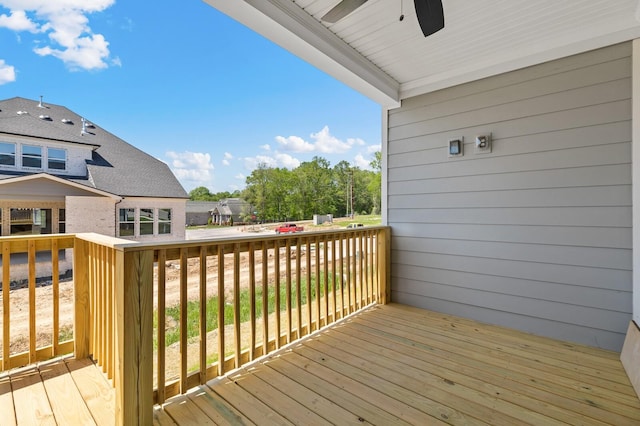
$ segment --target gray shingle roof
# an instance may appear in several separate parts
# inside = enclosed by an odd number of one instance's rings
[[[39,138],[98,147],[93,152],[93,159],[87,164],[88,172],[87,180],[77,177],[67,177],[72,180],[107,192],[126,197],[188,198],[187,193],[166,164],[140,150],[88,120],[94,126],[86,128],[87,134],[81,136],[83,117],[65,107],[46,103],[44,108],[39,107],[39,101],[16,97],[0,102],[0,133]],[[50,116],[50,120],[39,119],[40,115]],[[71,120],[71,123],[64,123],[62,119]],[[18,114],[18,111],[26,111],[28,114]]]
[[[212,212],[217,209],[218,214],[239,216],[243,213],[243,209],[250,207],[250,204],[240,198],[229,198],[220,200],[214,208],[209,211]]]

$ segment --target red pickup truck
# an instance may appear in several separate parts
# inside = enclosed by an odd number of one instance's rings
[[[302,226],[299,226],[294,223],[286,223],[279,226],[275,229],[276,234],[285,233],[292,233],[301,232],[305,230]]]

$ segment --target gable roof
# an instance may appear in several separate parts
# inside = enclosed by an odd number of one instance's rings
[[[472,0],[442,0],[445,19],[445,29],[425,38],[420,29],[412,1],[370,0],[336,23],[323,22],[321,17],[337,4],[339,0],[248,0],[242,1],[204,0],[212,6],[384,106],[395,107],[404,99],[421,94],[630,40],[640,37],[640,21],[636,19],[639,0]],[[405,19],[399,19],[402,12]]]
[[[228,199],[223,199],[217,202],[216,206],[209,211],[212,213],[216,213],[224,215],[234,216],[238,216],[242,214],[245,207],[250,206],[250,204],[244,200],[240,198],[226,198]]]
[[[188,198],[188,195],[169,168],[167,164],[147,154],[88,120],[83,134],[82,117],[66,107],[17,97],[0,101],[0,137],[4,134],[28,137],[80,145],[93,149],[92,160],[87,163],[88,176],[84,179],[76,176],[69,179],[105,192],[125,197]],[[15,176],[16,173],[6,173],[4,177]],[[41,119],[41,115],[50,118]]]
[[[68,179],[64,179],[47,173],[40,173],[36,174],[26,175],[20,176],[16,176],[3,179],[0,179],[0,187],[13,185],[30,182],[39,184],[37,185],[43,188],[43,182],[48,182],[79,190],[77,194],[83,194],[83,193],[108,197],[113,199],[120,200],[119,196],[78,183]]]

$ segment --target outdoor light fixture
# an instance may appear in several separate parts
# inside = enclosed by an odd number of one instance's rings
[[[459,157],[463,156],[464,144],[464,139],[465,138],[461,137],[460,138],[450,139],[448,142],[448,156],[451,157]]]

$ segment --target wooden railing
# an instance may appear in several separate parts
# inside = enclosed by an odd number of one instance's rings
[[[91,234],[0,239],[3,259],[11,253],[28,253],[28,292],[35,288],[35,253],[49,250],[53,269],[57,269],[57,251],[73,247],[73,270],[74,316],[73,339],[38,349],[31,343],[27,354],[9,354],[9,326],[11,317],[3,290],[3,370],[72,351],[79,358],[91,356],[113,382],[116,392],[116,424],[152,424],[152,406],[227,372],[339,320],[372,303],[386,303],[388,295],[390,232],[388,227],[368,227],[363,229],[249,237],[235,239],[144,244]],[[11,266],[3,262],[3,282],[10,282]],[[58,281],[55,277],[52,281],[55,319]],[[30,343],[36,326],[35,319],[30,325]]]
[[[2,333],[0,356],[0,372],[58,356],[73,353],[73,344],[72,323],[60,324],[60,276],[65,274],[66,268],[71,269],[71,254],[75,239],[73,235],[50,235],[46,236],[0,237],[0,245],[2,264],[2,287],[0,309],[0,317]],[[17,299],[18,295],[10,291],[11,287],[21,292],[20,301],[26,300],[26,305],[16,302],[16,308],[12,308],[12,299]],[[40,286],[44,279],[48,286]],[[47,309],[37,308],[44,305]],[[11,318],[18,318],[13,321],[13,328]]]

